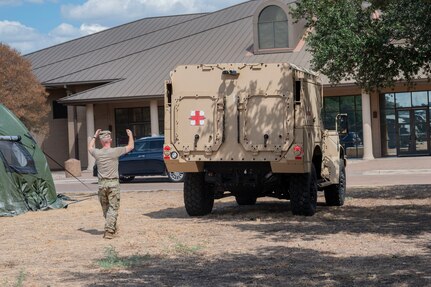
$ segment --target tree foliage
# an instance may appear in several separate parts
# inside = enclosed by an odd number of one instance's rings
[[[21,56],[18,52],[6,45],[0,43],[0,102],[8,108],[33,132],[42,134],[47,132],[47,118],[50,108],[47,102],[47,94],[44,87],[38,81],[32,72],[30,62]]]
[[[312,65],[314,69],[321,72],[329,78],[332,83],[338,83],[344,80],[354,80],[362,88],[368,91],[391,86],[398,80],[405,80],[410,83],[416,78],[425,76],[429,78],[431,70],[430,66],[431,52],[431,0],[376,0],[372,1],[352,0],[337,1],[333,0],[300,0],[292,13],[295,19],[305,19],[311,32],[307,35],[307,42],[309,49],[313,55]]]

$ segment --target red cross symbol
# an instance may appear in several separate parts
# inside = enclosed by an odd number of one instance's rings
[[[204,115],[204,111],[191,111],[191,116],[189,117],[190,123],[193,126],[203,126],[204,124],[204,120],[206,119]]]

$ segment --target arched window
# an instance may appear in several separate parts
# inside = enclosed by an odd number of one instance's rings
[[[288,19],[286,14],[283,9],[275,5],[271,5],[263,9],[259,16],[258,21],[258,33],[259,49],[288,48]]]

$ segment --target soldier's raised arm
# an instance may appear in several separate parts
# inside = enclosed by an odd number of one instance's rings
[[[126,151],[127,153],[133,150],[134,148],[134,140],[132,131],[128,129],[126,129],[126,132],[128,136],[128,145],[126,147]]]
[[[101,129],[98,129],[95,133],[94,135],[90,140],[88,144],[88,149],[90,153],[95,149],[95,144],[96,140],[98,137],[101,131]]]

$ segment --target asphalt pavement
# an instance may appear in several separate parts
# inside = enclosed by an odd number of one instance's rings
[[[348,159],[346,170],[347,174],[347,187],[362,186],[379,186],[398,185],[431,184],[431,156],[421,157],[402,157],[380,158],[371,160],[355,159]],[[64,171],[55,171],[53,174],[54,182],[58,193],[77,192],[97,192],[97,179],[93,177],[91,172],[83,171],[81,176],[77,178],[70,177],[66,177]],[[183,183],[170,183],[167,177],[157,176],[147,176],[145,177],[137,177],[130,183],[125,183],[121,184],[121,191],[154,191],[163,190],[182,191]]]

